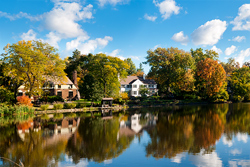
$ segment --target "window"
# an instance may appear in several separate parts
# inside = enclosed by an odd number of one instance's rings
[[[137,91],[133,91],[133,94],[136,95],[137,95]]]
[[[72,98],[73,96],[73,91],[69,91],[69,98]]]
[[[137,88],[137,85],[133,85],[133,88]]]
[[[125,85],[121,85],[121,88],[125,88]]]
[[[58,96],[62,97],[62,91],[58,91],[57,94]]]
[[[23,96],[23,92],[18,92],[18,95],[16,96]]]
[[[61,84],[60,85],[59,83],[58,88],[61,89]]]
[[[73,85],[71,83],[69,86],[69,89],[72,89],[73,87]]]

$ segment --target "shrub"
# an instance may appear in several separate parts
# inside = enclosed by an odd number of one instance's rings
[[[41,110],[46,111],[49,107],[49,105],[47,104],[43,105],[40,106]]]
[[[63,104],[61,104],[57,103],[59,104],[54,104],[53,107],[54,111],[55,110],[63,109]]]
[[[29,106],[33,106],[32,102],[31,104],[31,99],[27,96],[26,96],[22,95],[24,96],[19,96],[18,95],[17,100],[19,104]]]
[[[72,109],[76,107],[76,104],[74,103],[64,103],[64,108],[67,109]]]
[[[77,103],[76,108],[82,108],[86,107],[86,103]]]
[[[122,100],[129,100],[129,98],[128,93],[124,92],[120,94],[122,95],[121,96]]]
[[[235,95],[234,97],[233,95],[233,100],[237,102],[240,102],[244,100],[244,97],[238,96],[240,95]]]
[[[62,119],[64,115],[61,113],[57,114],[54,114],[54,119]]]
[[[24,114],[33,113],[34,111],[34,109],[28,106],[24,105],[19,105],[21,106],[14,106],[14,110],[15,108],[14,112],[18,114]]]

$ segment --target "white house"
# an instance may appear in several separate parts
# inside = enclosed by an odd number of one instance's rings
[[[158,93],[157,84],[153,79],[145,79],[145,76],[141,77],[137,76],[127,76],[127,78],[123,79],[120,81],[121,87],[120,91],[123,92],[128,92],[128,95],[131,96],[138,97],[136,96],[141,96],[139,92],[140,87],[143,86],[144,86],[149,89],[149,93],[148,96],[155,94],[157,91]]]

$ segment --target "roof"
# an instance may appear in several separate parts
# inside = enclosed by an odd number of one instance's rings
[[[65,85],[73,85],[73,83],[67,76],[63,77],[57,77],[45,76],[46,80],[54,83],[56,85],[60,85],[58,84]]]
[[[143,77],[137,76],[127,76],[127,78],[121,80],[120,84],[123,85],[127,85],[131,84],[137,80],[138,79],[145,84],[158,84],[152,79],[145,79],[144,81]]]
[[[113,100],[113,98],[102,98],[102,100]]]

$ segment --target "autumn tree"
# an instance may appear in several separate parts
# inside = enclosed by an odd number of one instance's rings
[[[218,61],[208,58],[207,59],[199,61],[197,64],[196,68],[195,80],[196,78],[196,84],[197,90],[199,95],[205,99],[208,99],[213,101],[220,100],[218,99],[226,100],[228,99],[228,95],[225,89],[227,84],[226,79],[226,73],[221,64],[218,63]]]
[[[230,78],[230,83],[232,91],[233,99],[236,101],[240,101],[244,100],[244,98],[248,97],[250,93],[250,68],[246,66],[243,66],[242,68],[234,70],[231,75]]]
[[[172,48],[158,48],[153,51],[151,50],[150,50],[146,53],[148,54],[146,58],[147,60],[145,63],[150,65],[150,70],[148,76],[151,78],[155,79],[158,84],[159,84],[160,90],[162,92],[167,93],[171,92],[177,94],[177,95],[181,93],[183,91],[187,92],[189,91],[193,91],[194,87],[193,86],[194,79],[193,78],[194,61],[190,53],[183,50],[180,50],[177,48],[170,47]]]
[[[42,86],[45,80],[46,80],[46,76],[50,76],[51,78],[56,77],[62,78],[65,74],[64,72],[65,64],[63,60],[61,60],[58,53],[56,53],[56,49],[48,44],[41,41],[20,41],[11,45],[9,44],[4,47],[5,53],[1,54],[3,58],[2,60],[5,65],[3,69],[4,76],[8,76],[17,83],[23,83],[30,96],[40,94],[42,90]]]

